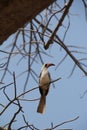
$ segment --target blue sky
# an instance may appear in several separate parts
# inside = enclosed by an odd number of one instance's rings
[[[51,127],[52,122],[54,126],[63,122],[64,121],[73,119],[79,115],[79,119],[73,122],[63,125],[58,129],[67,128],[73,128],[73,130],[87,130],[87,101],[87,95],[85,95],[81,100],[81,97],[87,88],[86,83],[87,85],[87,78],[79,68],[77,66],[73,74],[69,79],[68,77],[69,75],[72,70],[73,65],[73,61],[68,56],[65,61],[62,63],[63,64],[56,69],[55,68],[57,67],[48,68],[51,74],[52,79],[55,79],[59,77],[63,78],[59,81],[55,83],[55,88],[51,87],[53,86],[51,85],[50,91],[47,97],[46,107],[46,111],[44,115],[39,114],[36,112],[38,103],[40,101],[31,102],[27,102],[21,101],[22,106],[23,104],[23,109],[25,113],[26,121],[27,119],[30,124],[34,124],[37,128],[43,129]],[[71,15],[70,16],[70,27],[66,36],[65,41],[66,45],[70,45],[81,46],[85,47],[85,49],[80,49],[80,51],[84,51],[87,52],[87,26],[87,22],[85,18],[85,14],[84,7],[81,1],[77,0],[78,1],[74,1],[72,6],[70,10]],[[43,55],[43,59],[45,63],[50,61],[54,63],[55,63],[56,67],[61,59],[65,54],[65,51],[60,51],[60,47],[55,44],[46,52],[52,56],[53,57],[47,57]],[[21,62],[21,65],[16,66],[16,63],[20,57],[15,57],[10,65],[11,70],[15,72],[17,76],[22,70],[26,70],[26,59],[23,59],[25,60]],[[1,118],[0,121],[0,127],[2,124],[2,126],[6,123],[8,123],[10,118],[8,117],[12,117],[12,114],[14,110],[14,106],[11,106],[4,114]],[[17,79],[17,86],[18,94],[22,92],[25,75],[23,75]],[[26,98],[30,99],[37,98],[40,96],[39,92],[40,91],[36,90],[31,92],[31,93],[26,95]],[[38,75],[39,75],[42,64],[39,62],[39,58],[35,59],[38,61],[33,67],[33,68]],[[26,89],[34,88],[33,87],[37,86],[37,83],[31,79],[33,78],[31,76]],[[17,117],[18,121],[18,124],[16,121],[13,125],[14,128],[23,125],[23,120],[19,120],[22,119],[22,115],[20,114],[21,115]],[[13,90],[11,85],[7,90],[7,93],[11,96],[9,97],[13,97]],[[7,84],[14,79],[11,76],[10,78],[9,73],[6,77],[5,81]],[[0,100],[4,102],[4,104],[7,103],[7,100],[4,100],[3,93],[1,93],[0,96]],[[62,27],[61,27],[58,33],[61,39],[63,35],[63,31]],[[76,53],[78,54],[74,54],[77,58],[86,57],[87,57],[87,55],[83,55]],[[8,38],[10,39],[4,43],[8,44],[12,42],[10,38]],[[2,50],[5,45],[4,45],[0,47]],[[0,57],[1,59],[3,55],[1,55]]]

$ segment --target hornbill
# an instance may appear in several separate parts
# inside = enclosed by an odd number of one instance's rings
[[[41,95],[39,103],[37,110],[37,112],[42,114],[44,111],[46,104],[46,97],[49,91],[49,90],[51,79],[50,75],[48,71],[48,67],[53,66],[55,65],[52,63],[48,63],[46,64],[45,64],[42,66],[40,75],[39,80],[39,90]]]

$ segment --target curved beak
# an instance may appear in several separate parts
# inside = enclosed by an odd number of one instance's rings
[[[52,63],[48,63],[47,66],[47,68],[51,66],[55,66],[56,65]]]

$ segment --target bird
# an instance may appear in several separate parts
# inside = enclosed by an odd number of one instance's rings
[[[41,114],[43,114],[45,110],[46,104],[46,97],[48,94],[50,86],[51,78],[50,74],[48,70],[49,67],[51,66],[55,66],[55,64],[51,63],[46,63],[45,65],[44,63],[41,69],[41,72],[39,78],[39,90],[41,95],[38,107],[37,108],[37,112]]]

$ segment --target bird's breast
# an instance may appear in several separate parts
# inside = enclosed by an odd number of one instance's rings
[[[50,82],[50,77],[49,73],[47,73],[43,72],[41,75],[39,83],[41,87],[42,86]]]

